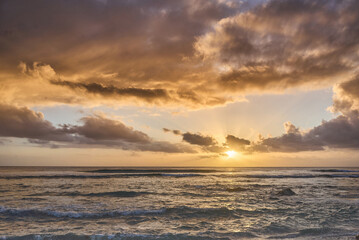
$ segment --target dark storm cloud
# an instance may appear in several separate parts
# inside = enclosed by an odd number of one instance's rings
[[[58,127],[53,126],[51,122],[45,120],[42,113],[33,111],[25,107],[18,107],[4,104],[0,104],[0,137],[7,137],[28,138],[30,143],[37,144],[42,146],[54,148],[63,147],[97,147],[102,148],[106,147],[115,148],[119,148],[125,150],[132,150],[177,153],[196,152],[191,147],[180,144],[174,144],[162,141],[154,141],[146,134],[125,125],[121,122],[98,115],[88,116],[81,119],[84,125],[62,125]]]

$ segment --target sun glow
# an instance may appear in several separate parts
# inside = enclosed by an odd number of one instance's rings
[[[235,156],[236,154],[236,152],[232,150],[225,152],[229,158],[231,158]]]

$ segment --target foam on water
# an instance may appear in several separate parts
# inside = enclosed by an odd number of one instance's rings
[[[0,235],[4,239],[122,239],[286,239],[294,238],[311,239],[351,239],[358,234],[359,217],[359,168],[350,169],[300,168],[197,169],[161,168],[157,169],[81,168],[0,168]],[[288,192],[295,194],[277,194]]]
[[[157,214],[161,214],[166,212],[165,208],[161,209],[145,210],[141,210],[119,211],[114,211],[92,212],[66,212],[56,211],[45,209],[38,209],[34,208],[24,209],[8,208],[0,205],[0,214],[10,216],[32,217],[33,218],[47,217],[68,218],[100,218],[105,217],[128,216],[142,215]]]
[[[202,236],[195,236],[188,234],[164,234],[160,235],[142,234],[123,234],[119,233],[117,234],[104,234],[84,235],[68,234],[62,235],[58,235],[42,234],[44,235],[35,234],[19,236],[11,237],[7,237],[5,236],[0,239],[9,240],[70,240],[129,240],[154,239],[165,240],[171,239],[180,240],[201,240],[224,239],[230,239],[228,238],[214,238],[206,236],[200,237]],[[241,237],[241,239],[246,239],[255,237],[255,235],[248,233],[243,233],[241,234],[234,234],[238,237]]]
[[[149,209],[141,209],[124,211],[116,210],[110,210],[98,212],[68,212],[56,211],[47,209],[27,208],[11,208],[0,206],[0,214],[8,216],[16,216],[37,218],[46,217],[69,218],[98,218],[115,217],[130,216],[153,215],[162,215],[162,214],[179,216],[179,215],[191,217],[195,218],[198,217],[208,217],[229,216],[234,214],[257,213],[268,211],[268,209],[263,209],[254,211],[250,211],[241,209],[231,210],[225,207],[217,208],[198,208],[182,206],[177,207],[173,208]]]
[[[163,173],[139,173],[127,174],[123,173],[125,174],[97,175],[96,174],[90,175],[92,174],[82,175],[78,174],[74,175],[24,175],[2,176],[0,176],[0,179],[9,179],[7,180],[16,179],[87,179],[91,178],[96,179],[107,179],[120,178],[141,177],[193,177],[204,176],[200,174],[177,174],[167,173],[169,174]]]
[[[143,177],[201,177],[205,177],[209,175],[201,174],[186,174],[156,173],[144,174],[140,173],[138,174],[123,174],[101,175],[40,175],[36,176],[32,175],[24,175],[4,176],[0,176],[0,179],[5,179],[9,180],[16,179],[109,179],[120,178]],[[255,174],[251,175],[237,174],[222,174],[218,175],[213,175],[213,177],[236,178],[359,178],[359,174],[314,174],[304,175],[300,174],[290,175],[259,175]],[[354,171],[349,171],[346,173],[351,173]]]

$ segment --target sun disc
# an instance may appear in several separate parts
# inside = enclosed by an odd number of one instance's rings
[[[232,150],[225,152],[229,158],[231,158],[235,156],[236,152]]]

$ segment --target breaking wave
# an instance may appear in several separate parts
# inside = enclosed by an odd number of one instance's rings
[[[315,172],[350,172],[348,173],[353,172],[359,172],[359,170],[353,170],[337,169],[318,169],[314,170],[311,171]]]
[[[84,172],[97,173],[209,173],[222,172],[221,170],[201,169],[98,169],[96,170],[92,170],[86,171]]]
[[[205,177],[208,175],[186,173],[182,174],[162,173],[152,173],[150,174],[123,174],[101,175],[23,175],[21,176],[17,175],[11,176],[0,176],[0,179],[5,179],[9,180],[16,179],[101,179],[118,178],[141,177],[173,177],[177,178],[190,177]],[[234,175],[230,174],[223,174],[219,175],[210,175],[212,176],[230,178],[359,178],[359,174],[322,174],[314,175],[316,174],[302,175],[248,175],[238,174]]]
[[[228,177],[235,178],[359,178],[359,174],[318,174],[298,175],[254,175],[256,174],[250,175],[231,175],[233,176],[228,175],[220,174],[222,175],[217,175],[217,177],[230,178]]]
[[[0,176],[0,179],[5,179],[9,180],[16,179],[89,179],[87,178],[96,179],[119,178],[140,177],[174,177],[178,178],[185,177],[196,177],[203,176],[205,175],[197,174],[183,174],[155,173],[145,174],[139,173],[137,174],[123,174],[101,175],[22,175],[4,176]]]
[[[0,214],[8,216],[35,217],[45,217],[68,218],[96,218],[126,216],[144,215],[155,214],[162,214],[167,210],[164,208],[160,209],[148,210],[141,210],[119,211],[93,212],[67,212],[50,210],[46,209],[26,208],[22,209],[16,208],[8,208],[0,205]]]
[[[333,175],[328,174],[322,175],[253,175],[247,176],[245,177],[252,178],[359,178],[359,174],[351,175],[345,175],[331,174]]]
[[[238,209],[229,209],[225,207],[215,208],[195,208],[184,206],[175,207],[171,208],[149,209],[143,209],[123,211],[118,210],[95,212],[58,211],[46,209],[26,208],[11,208],[3,206],[0,206],[0,215],[4,215],[10,217],[15,216],[26,217],[43,218],[47,217],[64,218],[92,219],[97,218],[106,218],[117,217],[134,216],[157,215],[169,215],[187,217],[191,218],[202,217],[206,218],[211,217],[229,217],[234,216],[237,214],[256,214],[265,213],[273,210],[267,209],[250,210]]]
[[[79,196],[90,197],[135,197],[147,194],[151,194],[150,192],[146,192],[126,191],[119,191],[107,192],[87,193],[83,193],[77,191],[73,192],[49,192],[35,193],[27,196],[68,196],[75,197]]]
[[[130,240],[139,239],[137,240],[146,239],[154,239],[165,240],[169,239],[184,240],[211,240],[218,239],[216,236],[215,238],[208,236],[203,236],[187,234],[182,233],[176,234],[171,233],[158,235],[146,234],[131,234],[127,233],[107,234],[84,235],[80,235],[69,233],[62,235],[40,234],[32,234],[20,236],[6,237],[0,238],[6,240],[69,240],[67,239],[76,240],[123,240],[132,239]],[[237,233],[221,234],[225,236],[232,236],[238,238],[253,238],[258,237],[250,232],[235,232]],[[220,238],[223,239],[229,239],[227,238]]]

